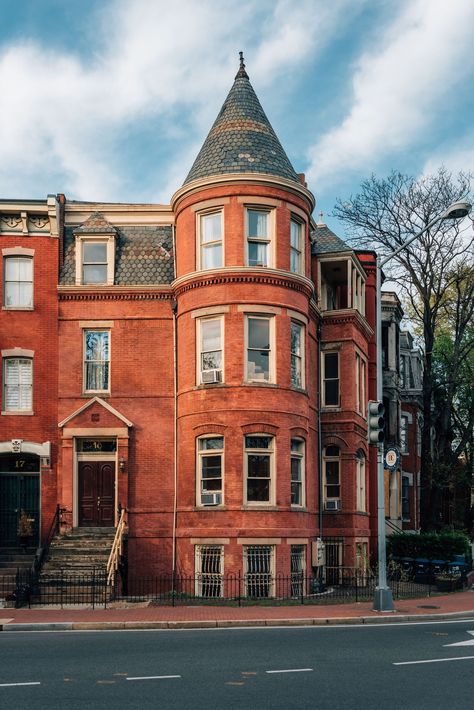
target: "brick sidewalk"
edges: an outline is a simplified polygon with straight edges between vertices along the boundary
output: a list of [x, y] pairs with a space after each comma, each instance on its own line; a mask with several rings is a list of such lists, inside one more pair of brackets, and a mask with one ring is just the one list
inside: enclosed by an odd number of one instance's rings
[[77, 628], [79, 624], [89, 628], [107, 627], [124, 628], [137, 625], [142, 628], [165, 627], [204, 627], [222, 625], [273, 625], [279, 622], [286, 624], [306, 624], [334, 623], [339, 620], [355, 623], [373, 623], [378, 620], [400, 620], [410, 618], [428, 618], [456, 615], [474, 615], [474, 592], [470, 590], [452, 594], [419, 599], [396, 601], [394, 613], [373, 612], [371, 601], [340, 605], [307, 605], [266, 607], [258, 606], [234, 607], [196, 606], [135, 606], [101, 609], [71, 607], [64, 609], [46, 608], [18, 609], [0, 609], [0, 627], [11, 625], [68, 624]]

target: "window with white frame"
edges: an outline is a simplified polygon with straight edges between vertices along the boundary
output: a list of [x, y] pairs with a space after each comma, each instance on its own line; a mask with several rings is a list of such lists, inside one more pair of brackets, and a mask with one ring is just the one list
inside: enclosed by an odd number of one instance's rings
[[340, 400], [339, 371], [339, 352], [323, 352], [322, 357], [322, 377], [323, 381], [322, 394], [322, 406], [326, 407], [333, 406], [339, 406]]
[[366, 377], [366, 364], [364, 358], [356, 351], [355, 356], [356, 370], [355, 368], [356, 382], [356, 411], [363, 416], [366, 417], [366, 387], [365, 383]]
[[267, 267], [272, 265], [271, 240], [271, 211], [255, 208], [246, 208], [246, 226], [247, 248], [246, 262], [248, 266], [260, 266]]
[[274, 438], [271, 436], [260, 434], [245, 435], [245, 471], [246, 475], [245, 488], [245, 502], [249, 504], [272, 504], [274, 499], [273, 471], [274, 469]]
[[106, 392], [110, 390], [110, 332], [99, 330], [84, 330], [84, 391], [89, 392]]
[[6, 256], [4, 259], [4, 286], [3, 303], [5, 308], [23, 308], [28, 309], [33, 307], [33, 259], [30, 257], [14, 256]]
[[291, 597], [296, 598], [303, 596], [305, 589], [306, 555], [306, 545], [302, 544], [296, 544], [290, 546], [290, 560], [291, 582]]
[[224, 549], [222, 545], [195, 545], [195, 552], [196, 595], [201, 597], [210, 598], [218, 598], [223, 596], [223, 575]]
[[338, 446], [329, 445], [323, 451], [323, 473], [325, 510], [338, 510], [340, 507], [341, 489], [340, 480], [340, 450]]
[[223, 212], [220, 210], [213, 212], [199, 215], [199, 262], [198, 267], [201, 269], [209, 269], [218, 268], [223, 265]]
[[291, 385], [295, 387], [302, 388], [305, 386], [304, 377], [304, 326], [296, 321], [291, 321], [291, 334], [290, 332], [291, 350], [290, 377]]
[[201, 506], [213, 506], [222, 504], [223, 500], [223, 468], [224, 446], [224, 438], [221, 436], [208, 435], [197, 440], [197, 477], [198, 483], [197, 504]]
[[408, 453], [408, 426], [409, 420], [406, 415], [402, 415], [400, 421], [400, 440], [401, 450], [404, 454]]
[[366, 512], [366, 465], [364, 451], [358, 450], [356, 458], [356, 476], [357, 498], [357, 510], [361, 512]]
[[246, 341], [247, 341], [245, 370], [246, 374], [246, 380], [250, 382], [274, 382], [274, 368], [272, 348], [273, 331], [273, 318], [262, 316], [246, 316]]
[[108, 265], [107, 241], [92, 241], [84, 240], [82, 243], [82, 284], [107, 284]]
[[261, 545], [257, 544], [244, 546], [244, 554], [245, 586], [246, 596], [253, 598], [266, 598], [274, 596], [274, 545]]
[[198, 384], [215, 384], [223, 381], [223, 358], [222, 341], [223, 317], [197, 319], [199, 350], [199, 363]]
[[305, 475], [305, 444], [304, 440], [297, 438], [291, 438], [291, 506], [304, 506], [305, 502], [304, 489]]
[[291, 218], [290, 225], [290, 271], [294, 273], [303, 274], [303, 226], [301, 222], [294, 218]]
[[3, 360], [3, 411], [14, 412], [32, 412], [32, 407], [33, 364], [32, 358], [12, 357], [5, 357]]

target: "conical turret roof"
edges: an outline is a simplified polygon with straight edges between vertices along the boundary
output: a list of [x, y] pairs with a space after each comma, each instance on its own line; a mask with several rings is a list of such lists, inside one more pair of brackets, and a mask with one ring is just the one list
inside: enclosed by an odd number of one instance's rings
[[191, 169], [184, 183], [210, 176], [229, 173], [267, 173], [298, 182], [298, 177], [259, 102], [245, 69], [242, 53], [240, 53], [240, 67], [232, 87]]

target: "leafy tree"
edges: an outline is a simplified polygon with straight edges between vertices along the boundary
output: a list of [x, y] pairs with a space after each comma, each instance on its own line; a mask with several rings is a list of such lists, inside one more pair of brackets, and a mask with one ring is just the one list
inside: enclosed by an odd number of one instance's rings
[[[434, 465], [431, 444], [431, 433], [436, 421], [434, 409], [436, 387], [434, 353], [438, 329], [446, 317], [447, 304], [456, 286], [461, 263], [472, 268], [474, 236], [471, 219], [459, 221], [444, 220], [433, 226], [389, 262], [385, 271], [403, 292], [412, 317], [420, 332], [424, 363], [423, 378], [423, 416], [420, 511], [422, 529], [436, 528], [439, 523], [435, 502], [437, 487], [436, 476], [439, 472]], [[443, 167], [435, 174], [416, 179], [394, 171], [386, 178], [380, 179], [373, 175], [362, 183], [360, 192], [348, 200], [338, 200], [333, 214], [346, 225], [349, 238], [355, 246], [376, 249], [380, 255], [388, 255], [412, 236], [417, 234], [454, 202], [464, 199], [472, 202], [472, 175], [463, 173], [453, 176]], [[452, 379], [451, 390], [458, 389], [460, 371]], [[448, 415], [450, 420], [456, 415], [453, 409]], [[449, 397], [453, 402], [454, 396], [450, 390]]]

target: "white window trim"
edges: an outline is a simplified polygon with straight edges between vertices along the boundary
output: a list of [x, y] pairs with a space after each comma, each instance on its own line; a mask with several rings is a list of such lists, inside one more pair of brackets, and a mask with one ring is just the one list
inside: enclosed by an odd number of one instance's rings
[[[115, 270], [115, 234], [108, 234], [86, 235], [76, 235], [75, 248], [75, 282], [76, 286], [83, 285], [89, 287], [96, 287], [105, 285], [110, 286], [114, 284]], [[105, 283], [88, 284], [84, 284], [82, 275], [83, 265], [83, 246], [85, 242], [92, 243], [106, 243], [107, 251], [107, 279]]]
[[[337, 350], [324, 350], [321, 354], [321, 360], [322, 358], [321, 367], [321, 407], [331, 409], [336, 409], [341, 407], [341, 383], [340, 352]], [[337, 355], [338, 367], [338, 404], [327, 404], [325, 398], [325, 383], [326, 379], [325, 370], [325, 355]], [[331, 378], [333, 380], [337, 378]]]
[[[306, 364], [305, 360], [306, 338], [306, 329], [304, 323], [301, 322], [295, 319], [291, 319], [290, 324], [290, 382], [291, 386], [297, 389], [306, 389], [306, 381], [305, 370]], [[294, 384], [291, 380], [291, 360], [293, 353], [291, 349], [291, 326], [294, 324], [300, 328], [300, 337], [301, 353], [300, 357], [301, 361], [301, 384], [299, 385]]]
[[[210, 270], [225, 267], [225, 245], [224, 222], [224, 211], [222, 206], [217, 206], [196, 212], [196, 268], [198, 271], [203, 270]], [[206, 242], [207, 245], [221, 243], [222, 261], [221, 266], [215, 267], [204, 267], [202, 264], [202, 254], [203, 244], [201, 241], [201, 221], [203, 217], [208, 216], [214, 214], [220, 214], [221, 220], [221, 239], [214, 242]]]
[[[290, 441], [290, 501], [291, 507], [297, 509], [306, 507], [306, 441], [300, 437], [292, 437]], [[300, 480], [301, 492], [301, 503], [291, 503], [291, 483], [293, 482], [291, 478], [291, 459], [298, 458], [299, 459], [301, 476]], [[291, 441], [297, 441], [302, 444], [302, 453], [291, 451]]]
[[[112, 344], [111, 331], [109, 328], [89, 327], [82, 329], [82, 344], [83, 352], [82, 356], [83, 372], [83, 383], [82, 390], [84, 394], [90, 394], [101, 393], [110, 394], [111, 390], [111, 379], [112, 369], [111, 365], [112, 361]], [[109, 368], [108, 371], [108, 389], [87, 389], [86, 384], [87, 384], [86, 363], [86, 333], [91, 331], [104, 332], [108, 332], [108, 356], [109, 354], [108, 363]]]
[[[224, 492], [225, 452], [225, 440], [223, 434], [219, 433], [207, 433], [196, 438], [196, 507], [212, 510], [224, 506]], [[202, 465], [202, 459], [206, 456], [210, 456], [213, 455], [220, 455], [221, 459], [221, 491], [211, 491], [221, 494], [221, 504], [214, 506], [209, 506], [202, 504], [201, 499]], [[210, 450], [200, 450], [199, 446], [199, 442], [205, 439], [209, 439], [211, 438], [222, 438], [223, 444], [222, 449]]]
[[[20, 247], [2, 249], [2, 287], [2, 306], [3, 310], [13, 311], [29, 311], [34, 310], [34, 287], [35, 283], [34, 272], [34, 256], [35, 250]], [[9, 258], [14, 258], [31, 259], [31, 269], [32, 273], [31, 278], [32, 290], [32, 294], [31, 298], [32, 302], [30, 306], [14, 305], [6, 305], [6, 263]]]
[[367, 472], [366, 459], [364, 455], [358, 455], [356, 458], [356, 504], [358, 512], [367, 512], [367, 488], [366, 484], [367, 480]]
[[[275, 505], [276, 477], [276, 437], [272, 434], [263, 432], [255, 433], [245, 434], [243, 438], [244, 464], [243, 489], [243, 497], [244, 505], [252, 508], [271, 507]], [[270, 461], [269, 501], [249, 501], [247, 497], [248, 465], [248, 453], [252, 454], [261, 455], [269, 454]], [[252, 449], [246, 447], [246, 436], [257, 437], [267, 437], [271, 439], [271, 444], [269, 449]]]
[[[1, 414], [8, 416], [30, 416], [34, 415], [33, 406], [34, 384], [34, 351], [17, 349], [11, 350], [2, 350], [2, 409]], [[31, 407], [28, 409], [11, 409], [6, 407], [6, 362], [9, 360], [29, 360], [31, 363]]]
[[[275, 216], [276, 211], [274, 207], [263, 204], [245, 204], [244, 228], [245, 232], [244, 247], [244, 263], [247, 267], [254, 268], [275, 268], [276, 261]], [[248, 216], [249, 211], [265, 212], [268, 216], [267, 222], [268, 230], [267, 238], [249, 237]], [[268, 245], [267, 250], [267, 263], [263, 266], [251, 266], [249, 263], [249, 242], [256, 242]]]
[[[245, 315], [244, 332], [244, 382], [250, 384], [276, 384], [276, 362], [275, 320], [274, 316], [263, 313], [250, 313]], [[254, 379], [248, 378], [248, 358], [249, 340], [248, 336], [249, 332], [249, 319], [264, 319], [269, 321], [269, 342], [270, 346], [269, 361], [269, 379], [265, 380], [256, 378]]]
[[356, 351], [355, 356], [356, 393], [356, 412], [366, 419], [367, 413], [366, 386], [367, 363], [365, 358], [361, 353]]
[[[305, 238], [306, 223], [302, 221], [300, 217], [292, 213], [290, 220], [290, 260], [289, 269], [291, 273], [295, 273], [304, 276], [305, 272]], [[291, 243], [291, 222], [293, 222], [299, 226], [299, 268], [296, 272], [291, 269], [291, 254], [294, 249]]]
[[202, 372], [204, 372], [201, 368], [201, 357], [202, 353], [201, 349], [202, 335], [202, 323], [217, 320], [220, 324], [220, 328], [221, 362], [221, 377], [219, 384], [224, 382], [225, 363], [224, 360], [224, 317], [221, 315], [215, 315], [207, 317], [196, 318], [196, 380], [197, 386], [199, 386], [210, 383], [203, 383], [202, 378]]
[[[323, 502], [325, 503], [328, 501], [342, 501], [341, 480], [341, 451], [339, 447], [336, 447], [340, 450], [338, 456], [327, 456], [326, 451], [327, 447], [333, 445], [329, 445], [325, 448], [324, 446], [322, 459], [323, 469]], [[338, 461], [338, 484], [327, 484], [327, 462], [333, 462]], [[339, 485], [339, 497], [327, 496], [327, 485]]]

